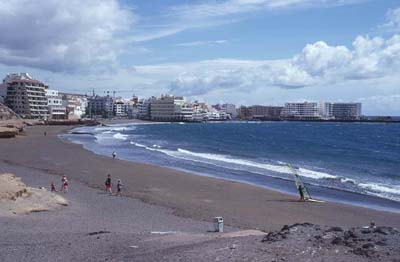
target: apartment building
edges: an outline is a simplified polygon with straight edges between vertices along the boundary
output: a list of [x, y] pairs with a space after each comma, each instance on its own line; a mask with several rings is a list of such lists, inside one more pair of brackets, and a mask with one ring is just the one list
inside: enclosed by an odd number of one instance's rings
[[112, 117], [113, 115], [114, 105], [114, 101], [112, 97], [108, 95], [106, 96], [101, 96], [95, 95], [95, 96], [88, 98], [88, 111], [89, 115], [93, 116], [98, 115], [96, 116], [108, 117]]
[[62, 98], [57, 90], [50, 89], [46, 89], [47, 105], [48, 106], [49, 118], [54, 119], [66, 119], [66, 107], [62, 105], [64, 104], [62, 102]]
[[129, 106], [129, 105], [128, 101], [121, 99], [116, 99], [118, 100], [114, 101], [113, 108], [113, 112], [115, 116], [120, 117], [124, 117], [128, 116]]
[[332, 115], [335, 119], [344, 120], [357, 120], [361, 118], [361, 113], [362, 107], [361, 103], [332, 103]]
[[158, 121], [193, 121], [193, 114], [194, 110], [192, 104], [188, 103], [183, 97], [178, 97], [166, 95], [151, 101], [150, 108], [150, 112], [151, 120]]
[[4, 83], [0, 83], [0, 103], [5, 103], [5, 101], [7, 93], [7, 87]]
[[312, 102], [304, 102], [302, 103], [285, 103], [285, 105], [283, 109], [282, 110], [281, 116], [284, 118], [291, 119], [312, 120], [316, 120], [321, 118], [318, 103]]
[[42, 82], [34, 79], [27, 73], [12, 73], [14, 74], [9, 74], [4, 78], [3, 83], [7, 88], [7, 92], [5, 101], [7, 106], [9, 107], [15, 112], [22, 117], [26, 118], [45, 119], [49, 117], [48, 110], [46, 92], [49, 86]]

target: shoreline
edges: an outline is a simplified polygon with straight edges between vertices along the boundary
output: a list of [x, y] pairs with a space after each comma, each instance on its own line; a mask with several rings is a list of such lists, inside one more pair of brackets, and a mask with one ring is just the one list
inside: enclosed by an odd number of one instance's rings
[[[339, 192], [344, 195], [355, 196], [357, 200], [342, 200], [324, 196], [318, 197], [314, 200], [339, 204], [354, 207], [370, 209], [372, 210], [400, 214], [400, 203], [394, 200], [372, 195], [363, 194], [355, 192], [322, 186], [308, 185], [309, 188], [313, 188], [316, 189], [320, 187], [321, 191], [327, 190], [331, 191], [332, 190]], [[213, 174], [197, 172], [176, 167], [159, 165], [148, 162], [141, 162], [122, 159], [117, 157], [118, 160], [125, 161], [135, 164], [142, 165], [140, 164], [153, 166], [159, 168], [171, 169], [191, 176], [197, 176], [214, 179], [243, 184], [283, 194], [298, 200], [298, 196], [297, 192], [289, 192], [283, 189], [279, 189], [266, 186], [253, 182], [237, 179], [222, 177]], [[84, 145], [70, 141], [68, 138], [59, 137], [62, 141], [82, 146], [82, 149], [90, 152], [98, 156], [109, 158], [112, 158], [107, 155], [96, 152], [84, 147]], [[293, 181], [275, 177], [269, 177], [269, 179], [283, 181], [289, 184], [294, 184]], [[369, 199], [370, 202], [363, 204], [362, 199]], [[377, 203], [385, 204], [387, 206], [380, 206]], [[394, 207], [395, 205], [399, 206], [398, 208]]]
[[[269, 190], [287, 195], [291, 197], [298, 197], [298, 192], [294, 188], [294, 182], [289, 179], [276, 176], [264, 176], [256, 174], [248, 174], [244, 177], [239, 177], [231, 176], [199, 170], [192, 169], [179, 166], [168, 165], [168, 162], [155, 162], [148, 159], [133, 159], [122, 154], [118, 159], [124, 161], [136, 164], [142, 164], [154, 166], [161, 168], [166, 168], [187, 174], [227, 181], [241, 183], [263, 189]], [[311, 183], [307, 185], [315, 199], [346, 205], [396, 213], [400, 213], [400, 202], [393, 199], [387, 198], [377, 195], [369, 194], [361, 192], [332, 187], [325, 185], [317, 185]], [[110, 157], [111, 152], [104, 152], [105, 148], [100, 149], [90, 144], [82, 143], [78, 140], [74, 139], [74, 134], [86, 134], [93, 135], [96, 133], [74, 132], [70, 136], [67, 129], [66, 133], [58, 134], [59, 138], [66, 142], [82, 146], [82, 148], [96, 155], [104, 157]], [[119, 124], [129, 124], [133, 125], [138, 124], [164, 124], [161, 122], [142, 122], [131, 121], [129, 122], [110, 122], [108, 127], [120, 127]]]
[[[371, 221], [400, 228], [400, 214], [329, 202], [323, 203], [305, 203], [297, 201], [297, 197], [267, 189], [237, 182], [207, 177], [142, 163], [134, 163], [98, 155], [77, 144], [57, 138], [58, 134], [72, 128], [70, 127], [60, 127], [38, 126], [27, 130], [27, 136], [0, 142], [4, 148], [0, 153], [0, 160], [9, 164], [42, 170], [58, 176], [64, 174], [93, 188], [103, 188], [103, 182], [107, 173], [111, 173], [114, 179], [121, 178], [125, 185], [126, 196], [149, 203], [174, 209], [174, 215], [206, 221], [217, 215], [224, 216], [228, 225], [254, 229], [275, 230], [286, 224], [305, 222], [326, 225], [355, 226], [362, 224], [367, 225]], [[36, 153], [22, 149], [27, 147], [32, 148], [39, 148]], [[42, 135], [45, 129], [48, 136]]]

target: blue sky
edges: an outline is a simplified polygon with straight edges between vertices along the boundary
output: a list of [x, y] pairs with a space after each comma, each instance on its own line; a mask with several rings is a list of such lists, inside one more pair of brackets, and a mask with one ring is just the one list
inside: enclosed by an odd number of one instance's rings
[[3, 21], [0, 25], [0, 75], [12, 72], [29, 72], [36, 78], [47, 82], [53, 88], [63, 91], [85, 93], [93, 88], [100, 94], [107, 90], [116, 90], [119, 95], [128, 97], [135, 93], [140, 96], [159, 95], [163, 93], [170, 93], [213, 103], [228, 102], [239, 104], [265, 104], [278, 105], [288, 101], [355, 101], [364, 103], [364, 114], [379, 114], [400, 115], [400, 1], [388, 0], [212, 0], [208, 1], [146, 0], [88, 0], [83, 2], [76, 0], [44, 0], [40, 7], [34, 1], [22, 0], [11, 0], [0, 4], [0, 16]]

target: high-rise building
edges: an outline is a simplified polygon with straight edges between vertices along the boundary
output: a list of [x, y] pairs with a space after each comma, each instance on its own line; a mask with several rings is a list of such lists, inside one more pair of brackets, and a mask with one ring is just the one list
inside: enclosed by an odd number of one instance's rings
[[285, 105], [283, 109], [282, 110], [281, 116], [285, 118], [294, 119], [308, 120], [312, 120], [321, 119], [319, 111], [318, 103], [312, 102], [304, 102], [302, 103], [285, 103]]
[[325, 119], [346, 120], [359, 120], [361, 117], [361, 110], [362, 106], [361, 103], [339, 103], [321, 102], [320, 105], [320, 112], [321, 116]]
[[48, 110], [47, 103], [46, 90], [49, 86], [40, 81], [36, 80], [31, 76], [27, 73], [14, 74], [8, 74], [3, 81], [3, 85], [5, 85], [7, 89], [6, 101], [6, 105], [10, 107], [11, 109], [22, 117], [27, 118], [33, 118], [46, 119], [48, 116]]
[[362, 107], [361, 103], [332, 103], [332, 115], [335, 119], [344, 120], [359, 120], [361, 117], [361, 111]]

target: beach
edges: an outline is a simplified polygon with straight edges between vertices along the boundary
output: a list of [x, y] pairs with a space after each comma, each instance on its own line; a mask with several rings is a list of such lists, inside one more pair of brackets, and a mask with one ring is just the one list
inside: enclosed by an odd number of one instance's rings
[[[27, 216], [0, 217], [0, 229], [2, 237], [0, 251], [4, 261], [15, 261], [23, 259], [31, 261], [96, 261], [100, 260], [131, 261], [149, 261], [153, 260], [180, 261], [196, 260], [201, 261], [209, 261], [223, 254], [219, 259], [243, 261], [242, 255], [246, 254], [250, 261], [256, 261], [256, 257], [271, 258], [276, 256], [266, 252], [256, 255], [250, 246], [238, 252], [243, 243], [254, 242], [256, 246], [260, 245], [262, 231], [280, 230], [283, 226], [306, 222], [323, 226], [338, 226], [344, 228], [367, 225], [372, 221], [377, 225], [381, 225], [400, 228], [400, 214], [328, 202], [323, 203], [297, 202], [298, 197], [246, 184], [190, 174], [172, 169], [147, 164], [135, 163], [98, 155], [86, 150], [82, 146], [60, 139], [58, 135], [67, 131], [71, 127], [57, 126], [37, 126], [26, 129], [24, 136], [19, 136], [13, 139], [0, 140], [0, 173], [12, 173], [22, 178], [25, 183], [33, 187], [45, 186], [49, 187], [51, 181], [59, 182], [62, 175], [66, 175], [70, 182], [70, 192], [65, 196], [70, 205], [59, 210], [32, 214]], [[104, 184], [107, 174], [111, 174], [113, 180], [122, 179], [124, 186], [122, 198], [107, 195], [104, 191]], [[227, 232], [232, 234], [224, 238], [223, 235], [206, 232], [213, 228], [212, 219], [216, 216], [223, 216]], [[226, 248], [220, 254], [204, 252], [212, 247]], [[242, 237], [238, 236], [239, 232], [244, 232]], [[197, 255], [206, 254], [203, 258]]]

